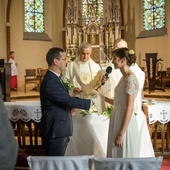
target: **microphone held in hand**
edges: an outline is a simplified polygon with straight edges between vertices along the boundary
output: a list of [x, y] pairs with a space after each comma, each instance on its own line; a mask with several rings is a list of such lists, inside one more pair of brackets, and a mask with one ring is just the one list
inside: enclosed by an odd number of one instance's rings
[[[104, 75], [107, 79], [109, 76], [109, 75], [112, 71], [112, 67], [110, 66], [109, 65], [106, 69], [106, 74]], [[104, 85], [105, 83], [106, 82], [102, 82], [101, 85]]]

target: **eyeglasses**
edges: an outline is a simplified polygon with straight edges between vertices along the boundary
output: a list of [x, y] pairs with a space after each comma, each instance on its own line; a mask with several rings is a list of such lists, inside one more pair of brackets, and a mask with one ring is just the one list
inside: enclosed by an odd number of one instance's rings
[[66, 61], [66, 58], [56, 58], [57, 60], [61, 60]]
[[66, 58], [60, 58], [60, 60], [66, 61]]

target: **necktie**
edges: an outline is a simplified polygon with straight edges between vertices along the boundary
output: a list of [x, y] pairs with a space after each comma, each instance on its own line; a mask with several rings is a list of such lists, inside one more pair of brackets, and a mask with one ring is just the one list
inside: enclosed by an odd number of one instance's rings
[[66, 90], [66, 88], [62, 79], [61, 80], [61, 76], [59, 76], [60, 81], [65, 90]]

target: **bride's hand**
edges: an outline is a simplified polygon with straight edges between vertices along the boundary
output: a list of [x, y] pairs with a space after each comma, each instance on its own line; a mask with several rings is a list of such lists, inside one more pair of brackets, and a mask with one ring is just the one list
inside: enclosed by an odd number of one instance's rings
[[101, 80], [101, 84], [105, 84], [105, 82], [110, 78], [108, 77], [107, 77], [104, 75]]
[[75, 113], [75, 108], [74, 108], [70, 109], [71, 116], [72, 115], [76, 114]]
[[80, 94], [82, 91], [80, 88], [76, 87], [73, 89], [73, 92], [76, 94]]
[[123, 145], [123, 135], [119, 134], [116, 139], [115, 144], [115, 146], [120, 147], [124, 146]]

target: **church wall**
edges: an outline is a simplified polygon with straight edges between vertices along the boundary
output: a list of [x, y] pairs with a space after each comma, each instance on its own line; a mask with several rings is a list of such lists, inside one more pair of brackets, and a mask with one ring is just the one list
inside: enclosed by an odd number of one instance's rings
[[56, 3], [56, 1], [54, 0], [46, 0], [45, 3], [45, 19], [46, 23], [45, 27], [45, 31], [51, 39], [51, 41], [26, 40], [23, 40], [24, 23], [23, 16], [24, 11], [23, 10], [23, 0], [16, 0], [18, 1], [13, 1], [11, 5], [11, 19], [10, 17], [11, 25], [11, 50], [15, 51], [16, 57], [15, 57], [18, 63], [18, 69], [19, 73], [18, 78], [19, 87], [23, 87], [24, 85], [24, 81], [25, 69], [28, 68], [34, 68], [47, 67], [46, 60], [46, 54], [49, 49], [54, 46], [62, 46], [59, 44], [62, 44], [61, 37], [61, 24], [57, 19], [58, 17], [60, 21], [61, 15], [57, 14], [62, 12], [60, 12], [61, 7], [60, 2], [62, 5], [62, 1]]
[[[16, 59], [18, 62], [18, 68], [19, 72], [18, 79], [19, 87], [24, 86], [24, 69], [31, 68], [46, 67], [47, 65], [45, 60], [45, 56], [48, 49], [54, 46], [62, 47], [62, 35], [63, 27], [62, 29], [63, 11], [63, 0], [45, 0], [45, 19], [46, 23], [45, 28], [47, 34], [48, 34], [52, 41], [41, 41], [23, 40], [24, 23], [23, 22], [23, 0], [12, 0], [11, 3], [10, 19], [11, 33], [11, 50], [15, 51], [16, 55]], [[145, 58], [145, 53], [158, 52], [158, 58], [163, 58], [163, 68], [164, 70], [168, 67], [170, 62], [170, 50], [169, 46], [170, 42], [170, 36], [167, 35], [159, 37], [148, 38], [136, 39], [142, 29], [142, 9], [141, 11], [142, 0], [130, 0], [123, 2], [124, 14], [124, 23], [125, 37], [124, 37], [127, 41], [130, 48], [135, 50], [137, 55], [137, 63], [141, 66], [146, 66], [145, 61], [142, 60]], [[6, 8], [7, 0], [1, 0], [0, 3], [0, 58], [7, 58], [6, 53]], [[170, 11], [168, 8], [170, 5], [170, 1], [167, 2], [167, 14], [170, 19]], [[167, 27], [169, 33], [170, 28], [169, 21], [167, 18]]]
[[[169, 46], [170, 42], [170, 36], [166, 35], [157, 37], [143, 38], [137, 39], [137, 37], [142, 29], [142, 18], [141, 20], [142, 14], [142, 0], [137, 0], [139, 1], [133, 0], [128, 1], [130, 2], [124, 2], [125, 8], [124, 15], [125, 13], [125, 39], [128, 41], [129, 47], [135, 49], [138, 59], [137, 61], [140, 66], [144, 66], [146, 69], [146, 62], [142, 60], [145, 59], [145, 53], [158, 53], [158, 58], [161, 58], [165, 61], [162, 61], [163, 65], [163, 70], [167, 70], [165, 69], [170, 66], [170, 50]], [[167, 15], [170, 19], [170, 11], [168, 8], [169, 4], [170, 6], [170, 1], [167, 1], [166, 8], [167, 6]], [[167, 26], [167, 32], [169, 32], [170, 30], [169, 20], [167, 18], [166, 22]]]

